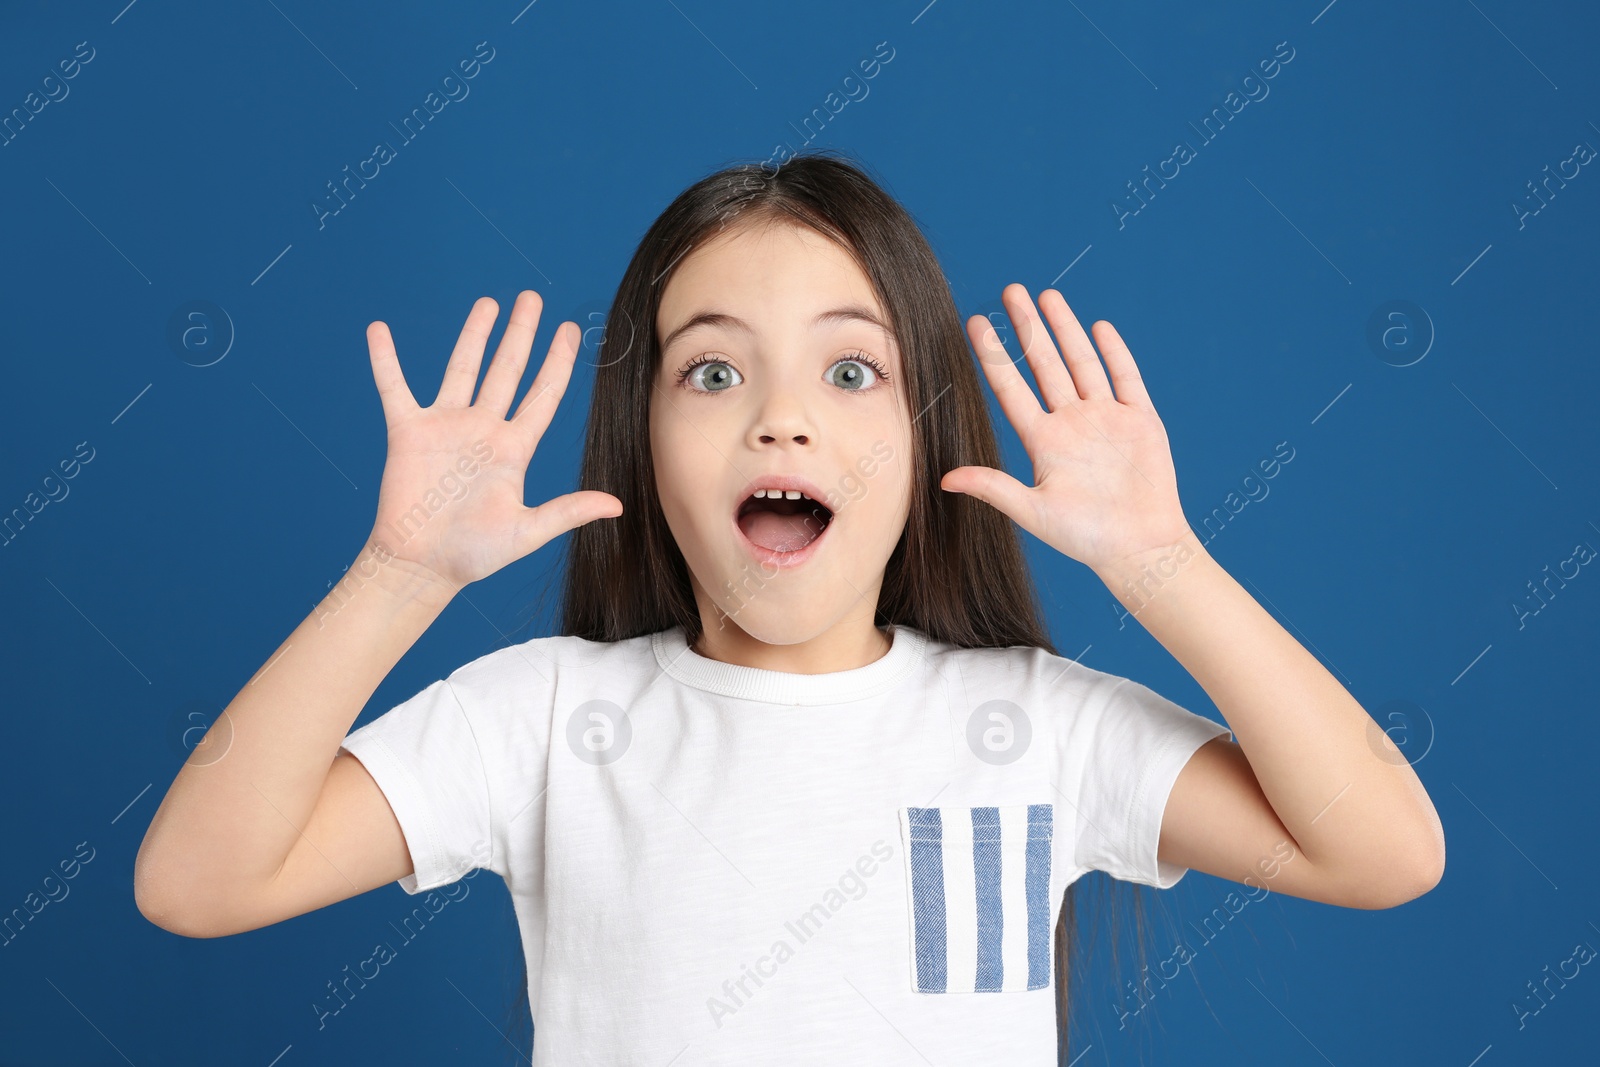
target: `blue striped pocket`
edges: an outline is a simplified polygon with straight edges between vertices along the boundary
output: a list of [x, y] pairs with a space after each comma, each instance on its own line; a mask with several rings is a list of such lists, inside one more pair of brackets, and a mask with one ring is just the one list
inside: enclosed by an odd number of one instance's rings
[[1043, 988], [1051, 985], [1050, 902], [1052, 804], [987, 807], [902, 808], [899, 812], [911, 893], [911, 987], [918, 992], [1013, 992]]

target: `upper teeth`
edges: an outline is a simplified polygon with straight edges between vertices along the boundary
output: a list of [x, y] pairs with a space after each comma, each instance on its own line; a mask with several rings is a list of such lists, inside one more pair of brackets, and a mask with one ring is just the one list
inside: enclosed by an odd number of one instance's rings
[[801, 498], [805, 495], [798, 490], [763, 489], [756, 489], [753, 495], [758, 498], [783, 498], [792, 500]]

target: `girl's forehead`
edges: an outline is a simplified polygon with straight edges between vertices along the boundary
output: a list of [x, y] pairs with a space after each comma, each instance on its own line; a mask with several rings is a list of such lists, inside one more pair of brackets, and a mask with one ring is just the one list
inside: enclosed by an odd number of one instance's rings
[[753, 335], [776, 330], [837, 328], [854, 324], [888, 333], [888, 317], [869, 279], [849, 252], [822, 236], [790, 225], [722, 236], [687, 253], [666, 283], [656, 312], [656, 333], [663, 350], [685, 332], [728, 331]]

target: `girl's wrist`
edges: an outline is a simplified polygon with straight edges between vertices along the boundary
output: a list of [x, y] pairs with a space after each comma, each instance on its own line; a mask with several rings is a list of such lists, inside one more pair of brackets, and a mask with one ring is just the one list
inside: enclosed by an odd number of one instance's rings
[[1131, 598], [1135, 603], [1149, 601], [1155, 591], [1174, 580], [1193, 563], [1210, 557], [1191, 529], [1160, 544], [1093, 568], [1094, 572], [1117, 598], [1126, 604]]
[[347, 569], [340, 585], [352, 585], [351, 593], [367, 586], [373, 586], [384, 595], [406, 604], [416, 603], [442, 611], [461, 588], [431, 568], [415, 561], [396, 556], [377, 538], [370, 538]]

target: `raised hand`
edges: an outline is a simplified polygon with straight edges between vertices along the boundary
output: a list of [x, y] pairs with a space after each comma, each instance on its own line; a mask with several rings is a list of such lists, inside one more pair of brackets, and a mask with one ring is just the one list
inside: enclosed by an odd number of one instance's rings
[[538, 373], [512, 418], [506, 417], [527, 364], [543, 305], [537, 292], [521, 291], [475, 402], [472, 394], [499, 306], [488, 296], [475, 302], [464, 324], [432, 406], [420, 408], [404, 378], [387, 324], [377, 320], [366, 329], [372, 368], [387, 426], [387, 453], [371, 541], [395, 560], [411, 564], [452, 593], [534, 551], [561, 534], [590, 521], [622, 514], [622, 504], [613, 494], [585, 490], [562, 495], [531, 508], [524, 505], [524, 480], [529, 462], [567, 386], [581, 335], [577, 323], [562, 322]]
[[940, 487], [976, 497], [997, 508], [1042, 541], [1099, 572], [1142, 552], [1171, 546], [1192, 533], [1179, 504], [1174, 466], [1165, 429], [1149, 398], [1130, 351], [1108, 320], [1093, 323], [1105, 367], [1061, 293], [1047, 289], [1038, 301], [1065, 352], [1064, 362], [1024, 286], [1013, 282], [1001, 296], [1043, 397], [1042, 406], [983, 315], [967, 320], [969, 336], [992, 389], [1034, 464], [1034, 484], [1031, 488], [1005, 472], [982, 466], [962, 466], [945, 473]]

